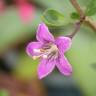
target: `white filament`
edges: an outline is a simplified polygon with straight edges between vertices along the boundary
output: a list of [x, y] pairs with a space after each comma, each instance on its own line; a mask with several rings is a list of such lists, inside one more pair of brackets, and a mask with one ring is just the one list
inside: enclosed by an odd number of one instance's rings
[[37, 53], [41, 53], [40, 49], [33, 49], [33, 51]]
[[44, 55], [41, 56], [45, 59], [47, 59], [48, 56], [44, 54]]

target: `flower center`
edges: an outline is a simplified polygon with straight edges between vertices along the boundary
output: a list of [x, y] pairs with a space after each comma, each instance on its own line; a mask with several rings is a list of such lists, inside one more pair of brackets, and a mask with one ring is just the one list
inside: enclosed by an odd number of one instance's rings
[[37, 56], [33, 56], [33, 59], [36, 59], [41, 57], [45, 59], [56, 59], [58, 56], [58, 49], [56, 45], [52, 43], [49, 43], [45, 45], [40, 49], [34, 49], [33, 51], [37, 53], [39, 53], [39, 55]]

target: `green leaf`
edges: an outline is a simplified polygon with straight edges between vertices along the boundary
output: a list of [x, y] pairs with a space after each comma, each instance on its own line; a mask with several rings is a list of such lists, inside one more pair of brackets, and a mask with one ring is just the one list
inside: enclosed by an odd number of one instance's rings
[[71, 13], [71, 18], [74, 19], [79, 19], [80, 17], [78, 13], [74, 12]]
[[85, 13], [87, 16], [91, 16], [96, 14], [96, 0], [90, 0], [89, 5], [88, 3], [87, 7], [85, 11]]
[[[49, 26], [55, 26], [57, 27], [60, 26], [58, 27], [63, 26], [67, 24], [68, 24], [68, 20], [64, 20], [66, 19], [63, 14], [55, 10], [51, 9], [50, 9], [48, 10], [47, 10], [43, 13], [42, 18], [43, 22], [44, 22]], [[66, 23], [66, 21], [67, 21], [67, 22]]]

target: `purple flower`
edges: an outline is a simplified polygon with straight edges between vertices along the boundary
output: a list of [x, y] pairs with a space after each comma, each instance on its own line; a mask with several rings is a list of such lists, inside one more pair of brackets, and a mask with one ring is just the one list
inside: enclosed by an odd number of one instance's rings
[[64, 53], [71, 47], [71, 39], [68, 37], [61, 36], [55, 39], [54, 38], [53, 36], [49, 31], [47, 27], [44, 23], [41, 23], [38, 28], [36, 35], [37, 41], [35, 42], [30, 42], [27, 46], [26, 50], [27, 54], [33, 58], [33, 59], [40, 58], [41, 60], [41, 61], [38, 67], [38, 74], [40, 79], [46, 76], [50, 73], [51, 73], [55, 66], [57, 67], [60, 72], [64, 75], [69, 76], [72, 72], [72, 67], [65, 56], [64, 57]]

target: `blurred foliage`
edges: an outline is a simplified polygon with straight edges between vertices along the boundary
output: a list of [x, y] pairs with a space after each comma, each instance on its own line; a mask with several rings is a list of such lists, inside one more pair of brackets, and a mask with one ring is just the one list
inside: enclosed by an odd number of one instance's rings
[[67, 19], [66, 21], [65, 18], [63, 14], [58, 12], [58, 11], [52, 9], [48, 9], [50, 10], [46, 10], [43, 14], [42, 17], [42, 21], [46, 23], [48, 26], [53, 27], [60, 27], [68, 24], [69, 23]]
[[71, 18], [74, 19], [80, 19], [80, 17], [78, 13], [74, 12], [71, 13]]
[[91, 16], [95, 14], [96, 14], [96, 0], [90, 0], [89, 4], [88, 4], [85, 12], [87, 16]]
[[15, 9], [17, 8], [12, 7], [11, 8], [7, 8], [7, 10], [3, 13], [5, 14], [1, 14], [0, 19], [0, 52], [2, 52], [6, 50], [6, 49], [10, 47], [10, 45], [11, 45], [15, 44], [14, 45], [19, 43], [22, 42], [27, 39], [31, 34], [32, 37], [35, 31], [34, 30], [40, 21], [40, 14], [41, 14], [40, 10], [37, 11], [35, 15], [35, 16], [34, 20], [32, 17], [32, 22], [31, 20], [29, 24], [24, 24], [20, 18], [18, 12], [19, 11]]
[[20, 55], [19, 59], [17, 63], [18, 63], [16, 69], [14, 73], [15, 73], [17, 77], [25, 80], [28, 79], [32, 79], [30, 78], [36, 77], [37, 73], [37, 64], [40, 63], [36, 60], [31, 60], [33, 59], [28, 56], [27, 55], [25, 52], [22, 52]]
[[9, 92], [8, 94], [7, 90], [2, 90], [4, 89], [0, 90], [0, 96], [9, 96]]

